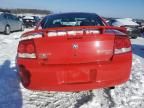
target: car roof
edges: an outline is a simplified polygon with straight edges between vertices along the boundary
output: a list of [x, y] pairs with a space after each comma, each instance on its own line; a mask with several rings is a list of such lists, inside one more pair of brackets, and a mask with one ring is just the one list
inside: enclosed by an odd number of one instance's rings
[[132, 26], [136, 26], [140, 25], [135, 22], [130, 18], [121, 18], [123, 19], [118, 19], [114, 20], [117, 22], [114, 22], [114, 24], [119, 26], [126, 25]]
[[12, 13], [6, 12], [0, 12], [0, 14], [10, 14]]
[[29, 19], [33, 20], [35, 18], [32, 16], [24, 16], [23, 19]]
[[0, 12], [0, 15], [9, 13], [7, 12]]
[[66, 13], [61, 13], [51, 14], [45, 17], [53, 16], [62, 15], [80, 15], [78, 14], [87, 15], [98, 15], [96, 13], [92, 13], [84, 12], [64, 12]]

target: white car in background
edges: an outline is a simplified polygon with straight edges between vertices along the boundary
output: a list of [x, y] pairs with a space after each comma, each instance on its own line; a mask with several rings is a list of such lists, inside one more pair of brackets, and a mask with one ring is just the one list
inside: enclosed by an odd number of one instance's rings
[[24, 16], [23, 19], [22, 19], [25, 26], [27, 28], [36, 26], [40, 20], [41, 19], [37, 16]]
[[141, 35], [140, 32], [139, 28], [138, 30], [139, 24], [134, 21], [132, 20], [134, 19], [128, 18], [123, 18], [121, 19], [113, 19], [109, 20], [109, 24], [113, 26], [121, 27], [125, 27], [130, 37], [130, 38], [134, 38], [134, 39]]

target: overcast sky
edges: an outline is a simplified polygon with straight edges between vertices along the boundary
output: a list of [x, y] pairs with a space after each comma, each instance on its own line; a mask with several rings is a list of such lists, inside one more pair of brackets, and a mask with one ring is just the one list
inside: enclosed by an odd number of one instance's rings
[[102, 16], [111, 17], [124, 17], [139, 18], [143, 18], [144, 20], [144, 0], [0, 0], [0, 7], [3, 8], [27, 8], [42, 9], [46, 9], [50, 10], [54, 12], [76, 12], [74, 11], [83, 12], [93, 12], [98, 14]]

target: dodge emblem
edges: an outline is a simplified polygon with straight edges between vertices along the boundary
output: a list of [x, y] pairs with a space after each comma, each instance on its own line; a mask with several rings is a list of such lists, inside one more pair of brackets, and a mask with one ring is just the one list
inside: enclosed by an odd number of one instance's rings
[[78, 44], [73, 44], [73, 49], [78, 49], [79, 45], [78, 47]]

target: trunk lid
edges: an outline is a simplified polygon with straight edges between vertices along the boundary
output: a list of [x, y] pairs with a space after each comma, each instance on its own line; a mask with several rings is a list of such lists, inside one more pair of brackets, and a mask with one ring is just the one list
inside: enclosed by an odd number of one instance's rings
[[113, 34], [104, 34], [106, 33], [100, 34], [102, 33], [98, 34], [91, 33], [89, 34], [81, 34], [83, 35], [78, 34], [74, 36], [69, 35], [65, 36], [55, 36], [50, 37], [46, 36], [42, 38], [34, 39], [36, 47], [37, 55], [38, 59], [44, 59], [45, 63], [48, 64], [69, 64], [84, 63], [97, 62], [106, 61], [110, 61], [113, 55], [114, 41], [115, 35]]

